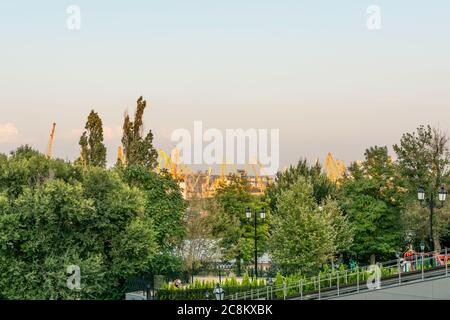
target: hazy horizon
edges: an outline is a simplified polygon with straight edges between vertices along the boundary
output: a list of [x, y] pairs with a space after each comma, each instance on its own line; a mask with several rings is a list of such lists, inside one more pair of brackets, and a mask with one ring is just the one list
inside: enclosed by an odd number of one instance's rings
[[[280, 129], [280, 168], [295, 163], [301, 158], [324, 160], [328, 152], [347, 163], [362, 159], [365, 149], [374, 145], [390, 147], [399, 141], [403, 133], [414, 131], [421, 123], [436, 126], [447, 132], [450, 127], [450, 19], [450, 3], [443, 1], [339, 1], [233, 1], [222, 2], [202, 0], [190, 1], [175, 0], [162, 2], [133, 0], [119, 3], [104, 1], [17, 1], [0, 3], [0, 37], [2, 41], [0, 85], [0, 153], [7, 153], [22, 144], [28, 144], [45, 153], [52, 123], [57, 122], [53, 151], [55, 157], [73, 160], [79, 155], [78, 141], [90, 110], [95, 109], [103, 119], [109, 163], [114, 162], [120, 142], [124, 111], [134, 112], [137, 98], [142, 95], [149, 105], [145, 115], [145, 128], [153, 130], [155, 147], [169, 152], [174, 144], [170, 140], [171, 131], [180, 128], [192, 130], [194, 121], [201, 120], [206, 128], [231, 129]], [[377, 4], [381, 10], [382, 30], [370, 30], [366, 27], [367, 7]], [[77, 4], [81, 10], [81, 30], [68, 30], [66, 7]]]

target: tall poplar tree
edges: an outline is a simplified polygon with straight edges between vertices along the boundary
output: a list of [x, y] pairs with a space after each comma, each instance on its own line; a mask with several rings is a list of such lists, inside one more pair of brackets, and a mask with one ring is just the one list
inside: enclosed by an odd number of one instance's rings
[[150, 129], [144, 137], [144, 132], [143, 115], [147, 104], [142, 95], [137, 101], [137, 106], [133, 122], [128, 114], [126, 113], [123, 126], [123, 136], [122, 141], [124, 154], [126, 163], [130, 165], [141, 165], [153, 170], [157, 164], [157, 159], [158, 155], [153, 146], [153, 135]]
[[98, 114], [92, 110], [89, 115], [87, 122], [85, 126], [86, 132], [85, 130], [80, 138], [79, 144], [81, 147], [81, 155], [78, 161], [86, 165], [102, 167], [106, 167], [106, 148], [104, 144], [103, 127], [102, 121]]

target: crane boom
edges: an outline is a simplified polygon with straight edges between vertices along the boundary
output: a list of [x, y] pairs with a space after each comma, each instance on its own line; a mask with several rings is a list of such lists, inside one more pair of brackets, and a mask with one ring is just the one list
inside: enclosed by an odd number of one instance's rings
[[345, 165], [344, 161], [334, 159], [331, 153], [328, 153], [326, 160], [326, 165], [325, 170], [328, 177], [331, 181], [337, 183], [339, 186], [339, 181], [345, 174]]
[[46, 155], [49, 160], [52, 156], [52, 151], [53, 143], [55, 132], [56, 123], [53, 123], [51, 132], [48, 144], [47, 151], [47, 155]]
[[118, 147], [117, 162], [122, 165], [123, 163], [124, 165], [124, 157], [123, 150], [122, 146], [120, 146]]

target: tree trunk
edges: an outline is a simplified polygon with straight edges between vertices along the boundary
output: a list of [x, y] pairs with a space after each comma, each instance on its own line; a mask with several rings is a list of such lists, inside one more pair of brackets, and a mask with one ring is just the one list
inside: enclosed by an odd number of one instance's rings
[[235, 259], [237, 260], [237, 276], [240, 277], [241, 275], [241, 259], [239, 258]]
[[441, 247], [439, 239], [435, 238], [434, 239], [434, 247], [436, 252], [440, 252], [441, 251]]
[[375, 265], [376, 263], [376, 258], [375, 254], [372, 254], [370, 257], [370, 263], [371, 265]]

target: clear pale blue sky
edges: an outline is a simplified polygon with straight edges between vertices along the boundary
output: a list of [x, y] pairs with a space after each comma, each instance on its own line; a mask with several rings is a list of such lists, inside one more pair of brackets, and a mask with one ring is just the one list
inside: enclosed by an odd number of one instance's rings
[[[133, 110], [137, 96], [144, 95], [152, 105], [146, 115], [146, 126], [154, 131], [156, 145], [170, 150], [169, 134], [176, 128], [192, 128], [194, 120], [203, 120], [206, 128], [281, 128], [281, 165], [294, 162], [301, 156], [323, 159], [329, 151], [347, 162], [361, 158], [366, 147], [373, 145], [390, 145], [397, 142], [403, 132], [412, 130], [421, 123], [429, 123], [448, 130], [450, 122], [450, 1], [421, 1], [392, 0], [266, 1], [187, 1], [104, 1], [16, 0], [0, 2], [0, 152], [7, 152], [20, 143], [29, 143], [44, 152], [52, 121], [58, 124], [54, 149], [56, 156], [72, 159], [78, 155], [78, 135], [91, 108], [100, 113], [108, 130], [109, 159], [114, 159], [119, 140], [123, 114], [126, 109]], [[81, 7], [81, 31], [69, 31], [66, 27], [66, 7], [73, 4]], [[366, 29], [367, 7], [374, 4], [381, 7], [382, 29], [377, 32]]]

